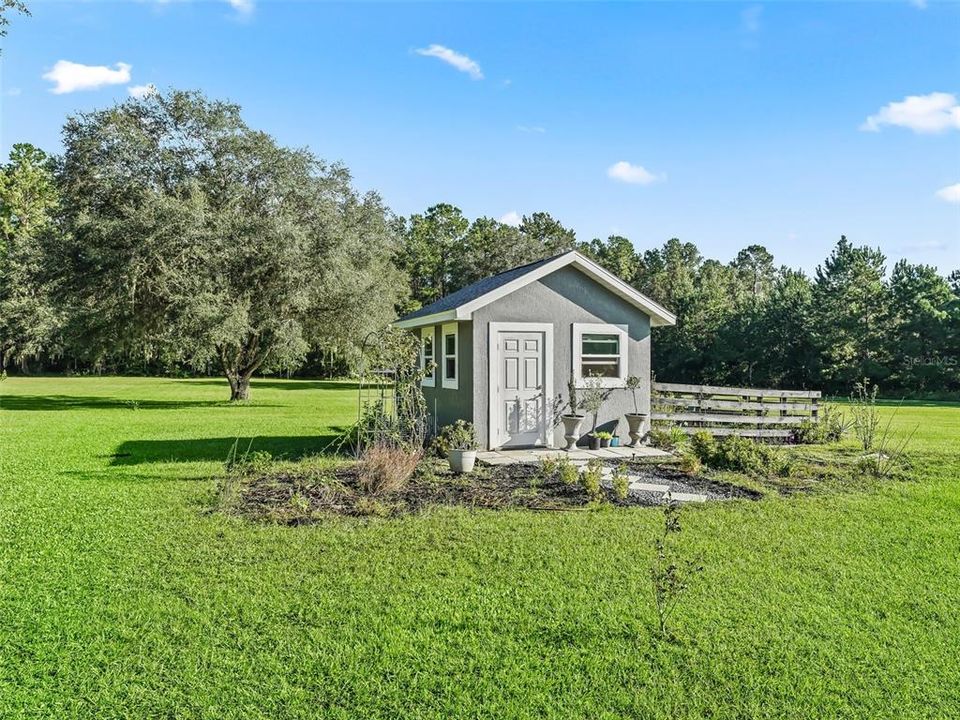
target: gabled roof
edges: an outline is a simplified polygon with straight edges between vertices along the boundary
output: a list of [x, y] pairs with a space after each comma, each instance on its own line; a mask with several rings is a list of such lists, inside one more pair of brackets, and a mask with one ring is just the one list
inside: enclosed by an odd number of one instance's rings
[[664, 308], [593, 261], [576, 251], [569, 251], [559, 255], [514, 268], [476, 282], [403, 317], [393, 324], [400, 328], [416, 328], [446, 321], [469, 320], [474, 310], [482, 307], [564, 267], [573, 266], [621, 298], [650, 316], [652, 326], [675, 325], [676, 317]]

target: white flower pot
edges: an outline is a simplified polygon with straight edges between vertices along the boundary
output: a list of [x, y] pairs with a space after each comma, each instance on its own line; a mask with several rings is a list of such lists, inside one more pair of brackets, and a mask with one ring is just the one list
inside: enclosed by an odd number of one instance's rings
[[580, 427], [585, 416], [579, 415], [564, 415], [561, 417], [564, 427], [564, 437], [567, 443], [564, 450], [569, 451], [574, 449], [580, 436]]
[[477, 452], [476, 450], [450, 450], [448, 453], [448, 460], [451, 471], [458, 473], [468, 473], [472, 472], [475, 464]]

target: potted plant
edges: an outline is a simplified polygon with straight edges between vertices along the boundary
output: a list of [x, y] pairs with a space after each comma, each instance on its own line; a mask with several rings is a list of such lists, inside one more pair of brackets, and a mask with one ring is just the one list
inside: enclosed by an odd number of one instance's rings
[[477, 453], [477, 446], [473, 424], [460, 419], [452, 425], [445, 426], [441, 431], [441, 436], [448, 448], [447, 457], [451, 471], [458, 473], [471, 473], [474, 467]]
[[563, 450], [570, 451], [575, 447], [580, 435], [580, 429], [584, 416], [579, 410], [577, 391], [572, 375], [568, 383], [568, 406], [569, 412], [563, 413], [561, 417], [564, 427], [564, 437], [567, 443]]
[[639, 406], [639, 389], [642, 383], [642, 378], [635, 376], [631, 376], [626, 379], [625, 384], [626, 389], [630, 390], [632, 394], [635, 408], [635, 412], [626, 414], [631, 442], [629, 447], [636, 447], [642, 436], [643, 425], [647, 417], [647, 413], [641, 413]]
[[599, 446], [602, 448], [606, 448], [610, 446], [610, 443], [613, 436], [612, 433], [604, 431], [599, 431], [594, 433], [594, 437], [596, 437], [599, 441]]
[[[610, 390], [602, 385], [602, 379], [598, 376], [592, 375], [583, 382], [583, 405], [584, 409], [593, 415], [593, 421], [590, 445], [591, 449], [599, 449], [601, 442], [597, 429], [598, 415], [604, 403], [609, 396]], [[608, 442], [611, 435], [607, 432], [608, 438]]]

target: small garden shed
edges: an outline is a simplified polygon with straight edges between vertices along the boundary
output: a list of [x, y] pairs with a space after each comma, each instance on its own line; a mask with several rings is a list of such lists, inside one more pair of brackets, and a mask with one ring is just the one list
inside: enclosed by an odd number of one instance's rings
[[[611, 391], [599, 415], [598, 428], [621, 435], [625, 432], [624, 413], [634, 412], [634, 395], [623, 386], [630, 375], [641, 379], [637, 393], [641, 411], [649, 416], [651, 327], [673, 325], [676, 316], [582, 254], [572, 251], [496, 274], [461, 289], [398, 320], [395, 325], [420, 335], [420, 361], [424, 368], [434, 367], [421, 382], [433, 425], [438, 428], [461, 418], [474, 424], [481, 449], [531, 446], [562, 447], [564, 430], [553, 416], [568, 400], [568, 381], [581, 388], [588, 377]], [[585, 433], [593, 422], [583, 424]]]

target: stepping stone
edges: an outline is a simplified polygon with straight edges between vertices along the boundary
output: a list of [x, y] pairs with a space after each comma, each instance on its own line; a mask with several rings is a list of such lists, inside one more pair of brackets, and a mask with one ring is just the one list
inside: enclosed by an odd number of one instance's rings
[[708, 498], [703, 494], [672, 492], [669, 499], [680, 502], [706, 502]]
[[631, 490], [658, 493], [665, 493], [669, 491], [669, 486], [667, 485], [655, 484], [635, 481], [631, 481], [628, 487]]
[[488, 465], [503, 465], [512, 464], [516, 462], [515, 458], [503, 456], [498, 456], [491, 456], [482, 458], [478, 457], [478, 461]]
[[627, 448], [631, 451], [631, 455], [634, 459], [649, 458], [669, 458], [674, 456], [672, 454], [661, 449], [644, 446], [639, 446], [635, 448]]
[[523, 463], [537, 463], [541, 460], [539, 457], [533, 454], [529, 453], [522, 453], [524, 454], [519, 454], [511, 458], [512, 462]]

